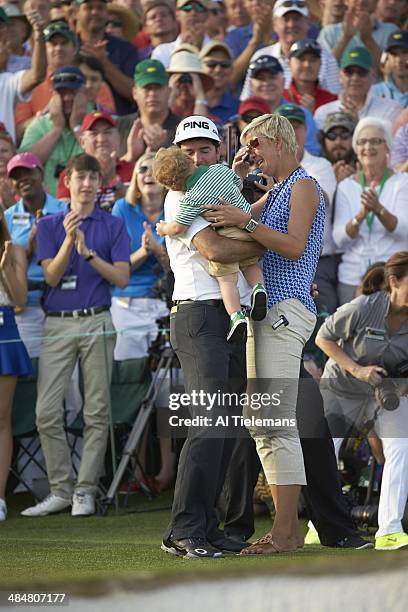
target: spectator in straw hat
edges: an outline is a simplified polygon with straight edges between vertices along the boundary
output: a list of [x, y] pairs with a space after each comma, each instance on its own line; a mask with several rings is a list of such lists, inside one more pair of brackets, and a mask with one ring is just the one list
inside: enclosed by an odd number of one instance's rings
[[105, 31], [114, 36], [124, 39], [133, 44], [136, 36], [141, 28], [141, 19], [133, 12], [129, 9], [121, 5], [114, 3], [109, 3], [107, 7], [108, 13], [108, 20], [106, 24]]
[[170, 76], [169, 84], [171, 88], [171, 95], [169, 104], [172, 112], [182, 117], [188, 116], [192, 114], [208, 115], [208, 103], [206, 97], [206, 92], [210, 90], [214, 84], [214, 78], [204, 72], [199, 55], [193, 52], [176, 49], [173, 53], [171, 58], [170, 65], [167, 71]]

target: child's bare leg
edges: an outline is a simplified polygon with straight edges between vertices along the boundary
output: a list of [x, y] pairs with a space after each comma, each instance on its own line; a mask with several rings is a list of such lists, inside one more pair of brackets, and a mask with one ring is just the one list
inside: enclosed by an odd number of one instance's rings
[[223, 276], [217, 278], [220, 288], [221, 294], [225, 308], [230, 316], [236, 312], [241, 310], [240, 297], [237, 284], [238, 280], [238, 273], [234, 273]]
[[263, 275], [260, 265], [256, 263], [251, 265], [250, 265], [242, 270], [244, 276], [248, 283], [252, 288], [259, 283], [263, 285], [264, 282]]

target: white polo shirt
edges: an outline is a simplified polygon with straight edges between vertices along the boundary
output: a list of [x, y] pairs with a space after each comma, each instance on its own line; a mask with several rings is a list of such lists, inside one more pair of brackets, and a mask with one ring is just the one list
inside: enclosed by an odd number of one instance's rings
[[[221, 299], [221, 293], [217, 279], [211, 276], [208, 271], [208, 260], [199, 253], [192, 243], [194, 236], [211, 224], [201, 217], [197, 217], [190, 226], [185, 234], [175, 237], [166, 237], [166, 246], [175, 280], [173, 296], [173, 300], [182, 300], [191, 299], [196, 300]], [[178, 211], [179, 201], [184, 194], [181, 192], [169, 191], [165, 200], [164, 209], [166, 221], [173, 221]], [[239, 273], [238, 284], [242, 304], [250, 304], [250, 289], [241, 272]]]
[[324, 234], [322, 249], [322, 256], [335, 254], [337, 250], [332, 234], [332, 214], [333, 198], [337, 184], [335, 175], [331, 163], [325, 158], [312, 155], [305, 150], [303, 157], [300, 163], [310, 176], [314, 177], [318, 182], [329, 198], [329, 204], [326, 203], [326, 210]]
[[[403, 107], [397, 102], [393, 100], [384, 99], [369, 92], [367, 96], [365, 105], [358, 111], [358, 115], [359, 119], [369, 116], [387, 120], [394, 124], [394, 122], [402, 111]], [[341, 98], [332, 102], [330, 102], [319, 107], [314, 114], [314, 119], [319, 129], [322, 129], [326, 118], [328, 114], [344, 110], [343, 108]]]

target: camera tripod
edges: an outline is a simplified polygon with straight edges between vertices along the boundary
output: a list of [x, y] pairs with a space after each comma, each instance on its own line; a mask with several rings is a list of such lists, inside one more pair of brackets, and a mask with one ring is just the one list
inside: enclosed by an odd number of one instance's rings
[[[164, 326], [168, 327], [168, 319], [165, 324], [160, 320], [161, 328], [159, 328], [159, 335], [151, 350], [154, 354], [154, 348], [158, 349], [159, 359], [150, 384], [139, 410], [136, 419], [130, 432], [126, 443], [121, 455], [120, 461], [113, 478], [104, 498], [101, 501], [101, 514], [105, 515], [115, 496], [131, 459], [137, 457], [137, 451], [147, 424], [155, 406], [155, 401], [162, 386], [167, 374], [174, 366], [176, 357], [169, 341], [168, 333], [164, 331]], [[143, 492], [149, 497], [153, 496], [152, 490], [143, 482], [134, 475], [135, 482]]]

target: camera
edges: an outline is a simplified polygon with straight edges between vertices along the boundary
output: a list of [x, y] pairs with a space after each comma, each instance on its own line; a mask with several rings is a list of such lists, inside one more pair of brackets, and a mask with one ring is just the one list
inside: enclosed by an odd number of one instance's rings
[[388, 411], [393, 411], [398, 408], [400, 401], [400, 395], [397, 386], [392, 378], [402, 379], [408, 377], [408, 360], [405, 360], [396, 366], [390, 374], [390, 379], [384, 379], [382, 383], [375, 388], [375, 397], [380, 407]]
[[369, 527], [378, 527], [378, 505], [365, 504], [367, 505], [357, 505], [351, 509], [351, 518], [359, 525], [366, 530]]
[[262, 170], [260, 168], [256, 168], [254, 171], [248, 174], [245, 180], [248, 182], [253, 183], [257, 183], [261, 185], [266, 186], [267, 184], [267, 180], [263, 177], [262, 177], [258, 175], [262, 174]]
[[186, 73], [187, 74], [182, 74], [178, 80], [179, 83], [182, 84], [188, 84], [192, 85], [193, 83], [192, 77], [191, 75]]

